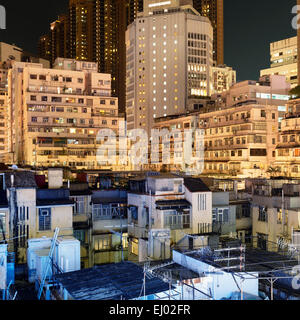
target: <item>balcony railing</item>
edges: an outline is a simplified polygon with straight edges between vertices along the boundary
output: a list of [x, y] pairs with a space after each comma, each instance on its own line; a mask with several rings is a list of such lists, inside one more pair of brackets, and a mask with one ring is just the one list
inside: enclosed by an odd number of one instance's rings
[[170, 216], [166, 216], [164, 220], [164, 224], [165, 228], [170, 228], [171, 230], [190, 229], [191, 227], [191, 222], [190, 215], [168, 215]]

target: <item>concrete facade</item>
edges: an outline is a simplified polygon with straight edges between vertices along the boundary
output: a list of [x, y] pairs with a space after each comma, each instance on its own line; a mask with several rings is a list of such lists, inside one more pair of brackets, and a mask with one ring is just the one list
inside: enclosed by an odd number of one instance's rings
[[178, 7], [179, 1], [168, 1], [160, 3], [156, 2], [159, 12], [152, 14], [147, 10], [152, 8], [146, 6], [146, 11], [138, 16], [134, 23], [129, 26], [126, 35], [127, 64], [126, 91], [126, 102], [128, 129], [144, 129], [149, 134], [154, 123], [154, 119], [168, 115], [181, 113], [189, 109], [189, 100], [211, 95], [211, 68], [213, 64], [213, 29], [208, 18], [200, 16], [198, 12], [190, 6]]

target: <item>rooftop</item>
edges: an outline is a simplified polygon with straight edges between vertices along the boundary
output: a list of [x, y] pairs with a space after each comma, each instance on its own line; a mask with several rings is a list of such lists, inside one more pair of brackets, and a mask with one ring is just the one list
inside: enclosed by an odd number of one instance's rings
[[13, 186], [17, 188], [37, 188], [37, 186], [35, 178], [35, 173], [30, 171], [16, 171], [18, 172], [5, 173], [5, 184], [7, 188], [11, 188], [12, 184], [11, 179], [12, 174], [14, 177], [14, 181]]
[[[68, 292], [75, 300], [87, 300], [91, 301], [102, 300], [132, 300], [140, 297], [144, 278], [144, 273], [142, 268], [130, 262], [125, 262], [121, 263], [105, 265], [79, 271], [57, 275], [56, 279]], [[169, 285], [158, 278], [152, 277], [154, 278], [147, 279], [146, 292], [146, 296], [163, 292], [169, 290]]]
[[187, 189], [191, 192], [210, 192], [210, 190], [206, 184], [200, 179], [189, 178], [185, 178], [184, 180], [184, 184]]
[[[247, 248], [245, 255], [245, 270], [242, 272], [264, 273], [268, 272], [272, 273], [276, 270], [282, 270], [288, 268], [292, 268], [298, 265], [297, 260], [275, 252], [270, 252], [263, 250], [255, 248]], [[187, 251], [186, 255], [197, 260], [202, 261], [215, 267], [216, 268], [222, 268], [225, 272], [228, 266], [227, 262], [215, 262], [215, 259], [222, 258], [219, 254], [213, 253], [213, 251], [206, 251], [205, 253], [200, 251], [196, 251], [188, 253]], [[241, 252], [231, 253], [230, 257], [239, 257]], [[231, 262], [231, 266], [239, 265], [241, 263], [239, 261]], [[230, 269], [230, 271], [235, 272], [240, 272], [240, 268], [238, 267], [234, 269]]]

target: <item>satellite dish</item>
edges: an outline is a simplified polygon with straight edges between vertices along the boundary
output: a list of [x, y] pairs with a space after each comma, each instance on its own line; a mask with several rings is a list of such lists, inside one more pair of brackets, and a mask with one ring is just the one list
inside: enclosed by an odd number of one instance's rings
[[12, 168], [14, 170], [18, 170], [18, 166], [17, 165], [13, 165]]

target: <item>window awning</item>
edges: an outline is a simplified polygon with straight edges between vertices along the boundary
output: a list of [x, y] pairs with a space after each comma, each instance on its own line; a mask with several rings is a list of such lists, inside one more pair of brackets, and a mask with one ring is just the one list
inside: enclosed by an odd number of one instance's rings
[[164, 200], [160, 201], [157, 201], [156, 204], [156, 208], [160, 210], [170, 210], [185, 209], [189, 209], [193, 206], [186, 200]]

